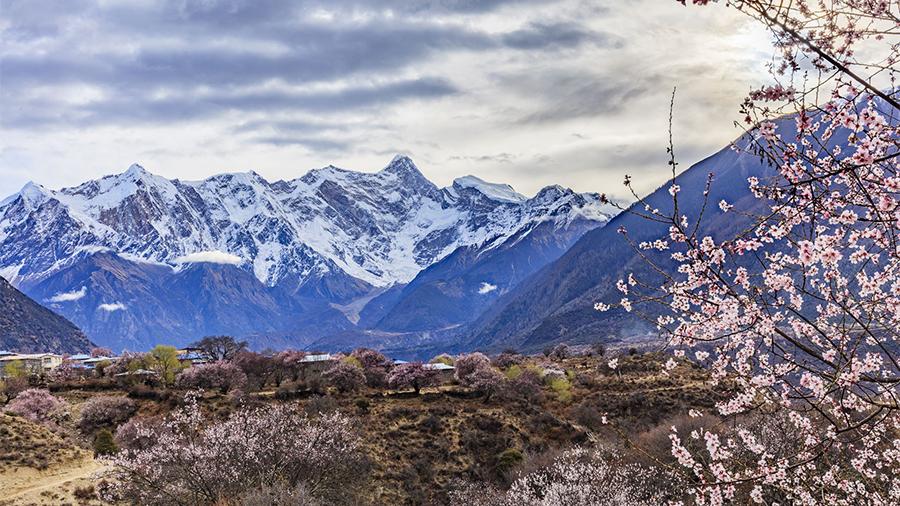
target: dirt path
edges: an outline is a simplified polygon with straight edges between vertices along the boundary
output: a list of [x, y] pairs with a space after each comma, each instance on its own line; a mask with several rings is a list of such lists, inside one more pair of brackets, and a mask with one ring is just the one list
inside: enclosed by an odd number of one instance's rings
[[61, 495], [68, 495], [68, 491], [64, 491], [65, 488], [72, 488], [76, 485], [89, 482], [92, 475], [104, 469], [106, 465], [91, 458], [88, 458], [42, 472], [30, 469], [21, 469], [0, 474], [0, 504], [41, 503], [44, 499], [41, 494], [47, 492], [51, 492]]

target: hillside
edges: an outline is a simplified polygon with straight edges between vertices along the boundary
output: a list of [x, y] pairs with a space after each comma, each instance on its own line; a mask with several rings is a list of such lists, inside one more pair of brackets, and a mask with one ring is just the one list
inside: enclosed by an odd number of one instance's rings
[[[626, 341], [647, 336], [656, 331], [635, 314], [616, 309], [601, 313], [593, 309], [596, 302], [615, 304], [622, 296], [614, 284], [632, 272], [650, 287], [663, 279], [645, 263], [619, 231], [623, 227], [634, 244], [664, 238], [668, 233], [667, 226], [626, 211], [613, 218], [606, 226], [587, 233], [566, 253], [500, 299], [482, 314], [469, 330], [461, 345], [463, 349], [479, 348], [497, 350], [510, 347], [533, 351], [559, 341], [574, 343]], [[742, 212], [752, 211], [761, 203], [749, 193], [747, 179], [752, 176], [764, 178], [772, 174], [774, 170], [753, 154], [737, 152], [730, 146], [692, 166], [677, 176], [680, 212], [694, 220], [703, 205], [703, 193], [709, 173], [713, 176], [708, 206], [701, 227], [701, 236], [726, 237], [740, 231], [747, 222]], [[672, 200], [666, 184], [645, 198], [647, 204], [665, 214], [671, 212]], [[716, 206], [723, 199], [736, 207], [726, 215]], [[664, 268], [675, 265], [661, 254], [657, 259]], [[746, 147], [749, 137], [742, 137], [735, 144]], [[792, 122], [782, 122], [782, 129], [789, 132]], [[641, 211], [642, 204], [635, 204], [632, 210]]]
[[71, 322], [39, 304], [12, 286], [4, 279], [0, 277], [0, 349], [25, 353], [32, 352], [74, 353], [87, 351], [93, 346], [86, 336]]

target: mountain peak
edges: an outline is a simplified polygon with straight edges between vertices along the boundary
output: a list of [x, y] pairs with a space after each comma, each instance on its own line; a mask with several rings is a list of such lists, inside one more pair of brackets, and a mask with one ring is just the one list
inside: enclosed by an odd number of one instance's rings
[[135, 178], [143, 177], [150, 174], [144, 167], [136, 163], [132, 163], [129, 167], [123, 174], [125, 176], [129, 176]]
[[391, 161], [381, 172], [384, 173], [402, 175], [411, 175], [418, 178], [426, 179], [410, 157], [405, 155], [397, 154]]
[[48, 193], [44, 187], [32, 181], [28, 181], [20, 190], [17, 195], [21, 197], [26, 204], [31, 208], [39, 206], [47, 197]]
[[518, 204], [529, 200], [523, 195], [518, 193], [509, 184], [490, 183], [472, 175], [456, 178], [453, 182], [453, 187], [474, 189], [489, 199], [501, 202]]

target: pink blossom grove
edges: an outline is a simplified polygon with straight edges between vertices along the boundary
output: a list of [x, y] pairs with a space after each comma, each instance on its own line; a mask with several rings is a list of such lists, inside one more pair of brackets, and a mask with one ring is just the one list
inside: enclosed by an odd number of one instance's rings
[[365, 462], [361, 452], [360, 440], [349, 418], [336, 412], [311, 419], [294, 405], [283, 404], [239, 410], [223, 421], [212, 420], [203, 414], [194, 395], [189, 394], [185, 406], [174, 412], [162, 423], [144, 423], [131, 427], [130, 437], [144, 442], [122, 451], [110, 461], [112, 469], [107, 475], [112, 485], [104, 493], [108, 499], [138, 504], [221, 504], [253, 491], [275, 486], [299, 487], [325, 503], [334, 503], [337, 498], [350, 499]]
[[[729, 421], [728, 427], [671, 433], [672, 451], [689, 482], [695, 504], [897, 504], [900, 500], [900, 334], [900, 136], [898, 130], [900, 106], [896, 84], [900, 19], [896, 2], [868, 0], [776, 1], [755, 0], [726, 3], [770, 28], [776, 48], [770, 83], [751, 92], [740, 107], [747, 131], [733, 146], [744, 155], [756, 157], [773, 168], [770, 176], [746, 179], [754, 203], [708, 202], [717, 180], [710, 173], [702, 196], [705, 203], [699, 212], [688, 215], [678, 206], [684, 190], [677, 174], [674, 144], [669, 146], [671, 209], [662, 211], [645, 202], [631, 211], [668, 227], [667, 236], [632, 244], [664, 282], [652, 284], [646, 272], [635, 271], [618, 282], [622, 300], [597, 302], [599, 311], [615, 306], [651, 319], [676, 355], [689, 357], [710, 367], [714, 383], [731, 385], [732, 395], [717, 404], [716, 414]], [[742, 229], [724, 237], [712, 233], [703, 224], [725, 215]], [[776, 445], [772, 425], [791, 435], [791, 445]], [[693, 0], [706, 8], [726, 8], [725, 2]]]

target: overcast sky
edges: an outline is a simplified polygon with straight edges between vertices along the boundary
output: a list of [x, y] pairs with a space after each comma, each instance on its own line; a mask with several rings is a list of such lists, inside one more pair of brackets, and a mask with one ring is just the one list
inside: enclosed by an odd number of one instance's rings
[[362, 171], [378, 171], [397, 153], [409, 154], [428, 178], [442, 186], [467, 173], [509, 184], [529, 196], [548, 183], [621, 196], [623, 174], [632, 174], [639, 188], [652, 189], [665, 179], [668, 100], [673, 86], [677, 86], [675, 138], [683, 168], [721, 148], [740, 133], [733, 125], [740, 101], [750, 88], [765, 82], [765, 62], [772, 56], [766, 33], [723, 4], [706, 8], [682, 7], [673, 0], [518, 1], [490, 0], [356, 0], [314, 1], [230, 0], [111, 1], [93, 0], [0, 0], [0, 197], [13, 193], [30, 179], [54, 189], [123, 170], [136, 161], [153, 172], [171, 178], [200, 179], [216, 173], [255, 170], [270, 180], [296, 178], [310, 169], [330, 164]]

